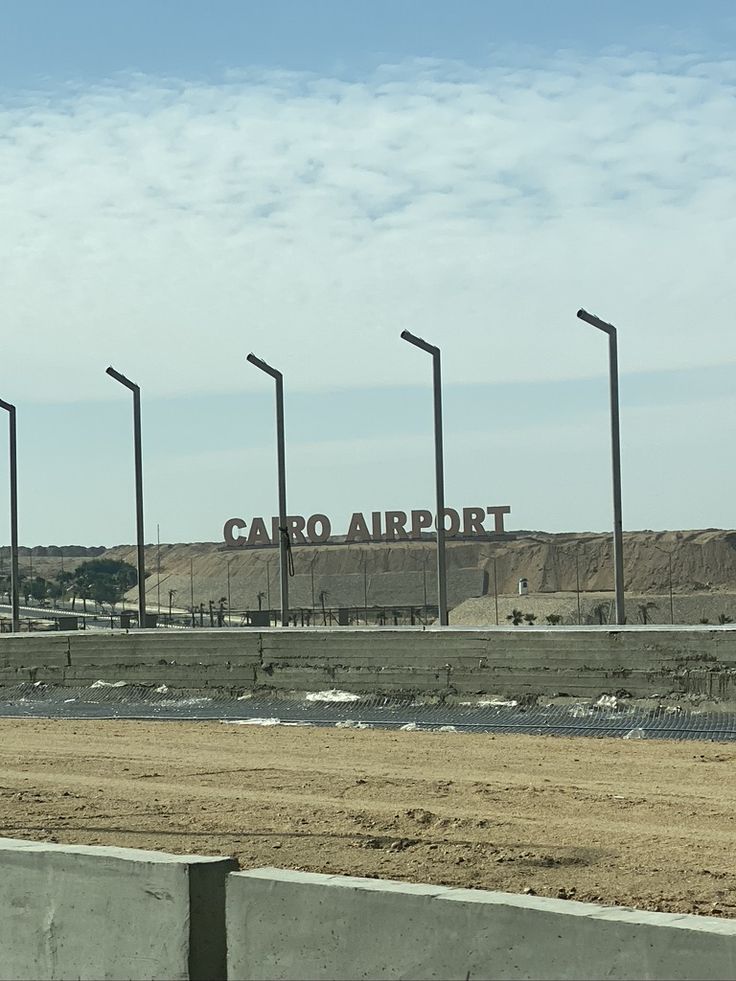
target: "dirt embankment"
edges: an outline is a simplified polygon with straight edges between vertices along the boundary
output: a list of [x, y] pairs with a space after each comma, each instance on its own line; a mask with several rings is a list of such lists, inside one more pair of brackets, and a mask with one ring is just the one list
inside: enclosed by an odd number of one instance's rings
[[169, 723], [9, 720], [0, 722], [0, 834], [12, 837], [236, 856], [243, 867], [274, 866], [555, 896], [661, 910], [736, 916], [736, 858], [733, 848], [736, 747], [703, 743], [401, 732], [270, 729], [214, 723]]
[[[519, 578], [528, 579], [530, 592], [540, 597], [579, 591], [599, 603], [612, 597], [612, 544], [610, 535], [521, 533], [486, 541], [449, 541], [447, 550], [448, 576], [455, 607], [469, 596], [488, 595], [516, 596]], [[434, 542], [399, 542], [386, 544], [301, 546], [293, 550], [296, 579], [292, 583], [297, 605], [319, 605], [322, 593], [327, 606], [361, 606], [367, 594], [369, 604], [422, 605], [425, 595], [431, 604], [436, 591]], [[277, 607], [279, 591], [278, 551], [274, 549], [225, 549], [222, 543], [149, 545], [146, 550], [148, 604], [167, 609], [171, 590], [172, 606], [184, 609], [229, 597], [233, 609], [257, 609], [259, 605]], [[624, 539], [625, 587], [633, 602], [642, 597], [656, 603], [660, 610], [652, 615], [652, 622], [668, 621], [670, 579], [675, 596], [736, 594], [736, 531], [707, 530], [668, 532], [629, 532]], [[718, 599], [713, 610], [682, 605], [677, 622], [697, 622], [702, 615], [715, 623], [720, 608]], [[60, 556], [48, 554], [33, 556], [35, 574], [50, 575], [61, 566]], [[135, 547], [120, 545], [102, 554], [135, 563]], [[66, 569], [74, 568], [84, 557], [67, 555], [64, 560]], [[29, 558], [22, 558], [22, 572], [28, 574]], [[134, 589], [127, 596], [131, 603], [137, 602]], [[486, 613], [478, 623], [491, 622]]]
[[[531, 533], [486, 541], [449, 541], [447, 551], [449, 573], [456, 569], [477, 568], [487, 571], [492, 592], [494, 572], [500, 594], [515, 594], [519, 578], [526, 577], [533, 592], [575, 591], [577, 582], [585, 593], [612, 589], [612, 543], [610, 535]], [[624, 535], [626, 589], [634, 593], [668, 592], [671, 556], [673, 589], [687, 593], [714, 590], [736, 591], [736, 532], [710, 530], [666, 532], [631, 532]], [[299, 546], [293, 550], [296, 574], [326, 576], [412, 572], [434, 574], [435, 550], [433, 542], [400, 542], [364, 545]], [[195, 577], [213, 579], [227, 586], [227, 565], [229, 560], [231, 580], [253, 578], [265, 580], [268, 565], [275, 586], [279, 552], [274, 549], [225, 549], [221, 543], [161, 545], [161, 572], [188, 580], [193, 562]], [[132, 546], [118, 546], [105, 553], [131, 560], [135, 554]], [[147, 547], [147, 568], [153, 573], [156, 568], [156, 546]]]
[[[537, 533], [482, 542], [460, 541], [447, 544], [448, 580], [468, 570], [477, 570], [479, 576], [465, 579], [472, 591], [465, 596], [495, 593], [515, 596], [520, 577], [528, 579], [530, 591], [537, 594], [574, 593], [578, 586], [584, 594], [612, 593], [612, 544], [610, 535]], [[685, 532], [633, 532], [625, 534], [625, 590], [635, 596], [669, 595], [671, 562], [673, 592], [680, 594], [736, 592], [736, 533], [713, 530]], [[190, 603], [193, 577], [195, 604], [228, 595], [228, 579], [232, 608], [257, 608], [259, 592], [263, 605], [276, 605], [278, 594], [278, 552], [273, 549], [225, 549], [219, 542], [160, 546], [161, 580], [158, 590], [166, 605], [169, 589], [175, 589], [174, 602], [184, 607]], [[353, 578], [360, 598], [364, 576], [370, 581], [389, 575], [394, 577], [396, 604], [422, 603], [425, 584], [432, 603], [436, 560], [434, 543], [405, 543], [294, 548], [293, 552], [296, 577], [312, 584], [315, 597], [325, 590], [328, 604], [337, 599], [339, 579]], [[147, 550], [150, 601], [157, 589], [157, 553], [154, 545]], [[135, 562], [133, 547], [119, 546], [106, 553]]]

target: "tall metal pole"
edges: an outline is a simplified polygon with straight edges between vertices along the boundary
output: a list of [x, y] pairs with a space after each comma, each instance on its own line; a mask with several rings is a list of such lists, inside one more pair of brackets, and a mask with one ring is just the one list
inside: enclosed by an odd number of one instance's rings
[[578, 625], [581, 625], [581, 613], [580, 590], [579, 561], [579, 553], [578, 544], [576, 541], [575, 548], [576, 574], [576, 585], [577, 607], [577, 621]]
[[133, 396], [134, 445], [137, 547], [138, 601], [138, 628], [144, 628], [146, 624], [146, 607], [144, 535], [143, 487], [142, 466], [141, 413], [140, 387], [111, 367], [107, 367], [106, 373], [130, 390]]
[[161, 613], [160, 587], [161, 579], [160, 548], [160, 526], [157, 522], [157, 614], [160, 619]]
[[16, 410], [15, 406], [0, 399], [0, 407], [9, 413], [9, 448], [10, 482], [11, 568], [11, 614], [12, 632], [20, 632], [19, 579], [18, 552], [18, 514], [17, 491], [17, 450], [16, 427]]
[[440, 349], [404, 329], [401, 333], [401, 338], [432, 355], [433, 365], [434, 423], [436, 504], [438, 595], [438, 604], [439, 622], [442, 627], [448, 624], [445, 536], [444, 474], [443, 453], [441, 378], [441, 356]]
[[193, 562], [193, 558], [190, 558], [190, 604], [192, 619], [192, 627], [196, 626], [194, 599], [194, 585]]
[[494, 592], [495, 614], [495, 620], [497, 626], [499, 623], [498, 594], [497, 569], [497, 561], [495, 556], [493, 560], [494, 578]]
[[286, 496], [285, 449], [284, 426], [283, 383], [283, 374], [251, 353], [246, 358], [252, 364], [275, 379], [276, 393], [277, 462], [278, 469], [279, 545], [281, 607], [281, 626], [288, 626], [289, 609], [288, 586], [289, 570], [288, 566], [289, 532], [287, 525]]
[[227, 595], [228, 617], [228, 626], [231, 626], [231, 577], [230, 568], [232, 559], [227, 559]]
[[618, 378], [617, 335], [615, 327], [582, 309], [577, 312], [578, 318], [606, 333], [609, 341], [609, 375], [612, 471], [614, 525], [613, 532], [616, 620], [617, 625], [625, 623], [622, 516], [621, 491], [620, 436]]

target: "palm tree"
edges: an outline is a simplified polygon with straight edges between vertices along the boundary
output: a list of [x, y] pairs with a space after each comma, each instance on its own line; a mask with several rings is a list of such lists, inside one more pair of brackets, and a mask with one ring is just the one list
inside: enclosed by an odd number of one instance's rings
[[506, 619], [510, 621], [515, 625], [519, 625], [523, 622], [524, 616], [521, 610], [514, 608], [511, 614], [507, 615]]
[[647, 601], [638, 605], [638, 610], [642, 622], [645, 626], [649, 621], [649, 611], [657, 608], [657, 604], [652, 601]]
[[257, 593], [258, 609], [260, 612], [262, 609], [262, 601], [266, 598], [266, 594], [263, 590]]
[[536, 621], [537, 617], [534, 613], [526, 613], [523, 618], [527, 623], [530, 627]]
[[552, 613], [553, 614], [548, 614], [545, 618], [548, 624], [552, 625], [556, 625], [560, 623], [562, 619], [561, 615], [556, 614]]
[[734, 622], [731, 617], [724, 613], [720, 613], [718, 616], [718, 623], [723, 625]]
[[593, 610], [594, 615], [598, 616], [598, 621], [600, 625], [602, 625], [607, 622], [608, 616], [609, 604], [602, 603], [597, 605]]
[[319, 599], [322, 611], [323, 617], [323, 625], [327, 625], [326, 613], [325, 606], [325, 598], [329, 595], [328, 591], [322, 589], [319, 594]]
[[90, 597], [92, 584], [89, 578], [85, 576], [81, 576], [77, 582], [77, 592], [83, 602], [83, 613], [87, 612], [86, 602]]

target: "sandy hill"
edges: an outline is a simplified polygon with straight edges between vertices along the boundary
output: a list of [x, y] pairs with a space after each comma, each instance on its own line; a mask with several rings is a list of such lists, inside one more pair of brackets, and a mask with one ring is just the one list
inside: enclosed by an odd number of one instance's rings
[[[524, 532], [487, 540], [447, 542], [449, 604], [455, 608], [468, 598], [494, 595], [494, 581], [499, 595], [515, 596], [519, 578], [528, 578], [530, 593], [540, 597], [561, 594], [575, 595], [578, 588], [598, 603], [611, 594], [613, 577], [611, 536], [605, 534]], [[294, 576], [290, 582], [291, 606], [344, 606], [419, 605], [434, 602], [436, 591], [436, 556], [434, 543], [427, 541], [348, 545], [302, 546], [293, 548]], [[146, 551], [148, 602], [167, 610], [171, 589], [173, 607], [185, 608], [229, 596], [232, 609], [257, 609], [260, 604], [277, 608], [279, 600], [278, 550], [274, 549], [225, 549], [222, 543], [148, 545]], [[697, 531], [629, 532], [624, 535], [626, 591], [633, 596], [669, 596], [671, 562], [673, 591], [677, 594], [736, 594], [736, 532], [711, 529]], [[51, 575], [62, 566], [72, 570], [79, 562], [102, 554], [135, 563], [135, 546], [121, 545], [104, 551], [98, 548], [39, 546], [21, 551], [21, 570], [27, 575], [31, 560], [35, 575]], [[0, 557], [7, 565], [7, 548], [0, 550]], [[128, 597], [135, 603], [135, 590]]]
[[[548, 534], [539, 532], [482, 541], [460, 541], [447, 543], [448, 576], [451, 606], [468, 597], [494, 593], [494, 576], [499, 594], [516, 594], [519, 578], [528, 578], [530, 593], [575, 593], [578, 584], [583, 593], [605, 593], [612, 589], [612, 536], [599, 534]], [[311, 605], [311, 596], [325, 592], [327, 605], [362, 605], [367, 585], [369, 604], [422, 604], [425, 588], [431, 603], [436, 589], [435, 548], [432, 542], [400, 542], [387, 544], [304, 546], [293, 549], [295, 575], [290, 586], [297, 605]], [[668, 594], [670, 584], [670, 562], [675, 593], [736, 592], [736, 532], [719, 530], [664, 532], [630, 532], [624, 535], [626, 590], [633, 594]], [[259, 592], [275, 606], [278, 602], [278, 552], [274, 549], [225, 549], [219, 542], [160, 546], [160, 591], [163, 606], [168, 602], [168, 589], [175, 589], [175, 605], [190, 605], [193, 579], [195, 604], [227, 595], [228, 570], [232, 608], [256, 608]], [[149, 580], [149, 599], [159, 583], [156, 546], [149, 546], [146, 558]], [[119, 546], [104, 553], [135, 562], [135, 548]]]

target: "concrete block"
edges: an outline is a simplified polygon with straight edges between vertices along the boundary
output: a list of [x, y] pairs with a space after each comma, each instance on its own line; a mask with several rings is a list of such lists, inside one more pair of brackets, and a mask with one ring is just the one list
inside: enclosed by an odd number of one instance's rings
[[670, 979], [731, 979], [736, 977], [736, 922], [712, 918], [654, 913], [535, 897], [346, 877], [261, 869], [229, 875], [227, 886], [228, 977], [231, 981], [255, 979], [504, 979]]
[[56, 633], [48, 633], [38, 634], [31, 633], [27, 634], [0, 634], [0, 668], [22, 668], [26, 670], [35, 666], [62, 666], [68, 663], [68, 635]]
[[67, 846], [0, 838], [0, 979], [217, 979], [226, 977], [224, 922], [225, 878], [237, 865], [232, 859], [171, 855], [132, 849], [86, 846]]
[[282, 629], [217, 629], [72, 632], [68, 634], [4, 635], [0, 638], [0, 684], [33, 681], [85, 684], [100, 679], [195, 688], [309, 689], [338, 683], [354, 690], [383, 692], [455, 690], [460, 693], [502, 690], [511, 696], [526, 691], [542, 694], [561, 692], [589, 698], [603, 691], [624, 688], [637, 697], [667, 691], [702, 693], [710, 697], [731, 698], [736, 690], [736, 628], [699, 629], [641, 626], [615, 628], [581, 627], [532, 628], [503, 626], [496, 628], [448, 628], [375, 627]]

